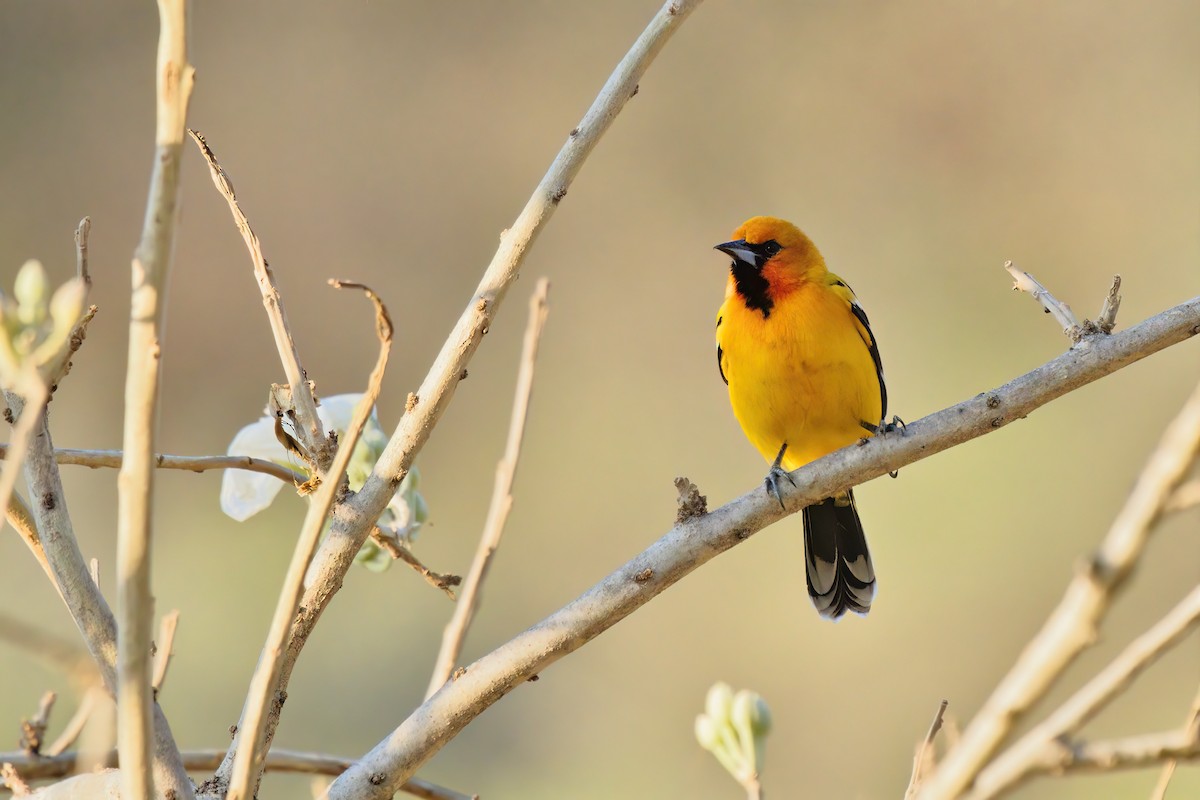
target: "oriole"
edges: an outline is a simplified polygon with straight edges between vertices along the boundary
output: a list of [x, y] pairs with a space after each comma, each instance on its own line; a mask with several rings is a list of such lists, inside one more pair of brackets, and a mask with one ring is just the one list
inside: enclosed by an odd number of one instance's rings
[[[732, 240], [714, 248], [733, 257], [724, 302], [718, 313], [716, 332], [718, 367], [728, 387], [732, 409], [747, 438], [772, 465], [766, 480], [767, 489], [780, 498], [778, 481], [800, 466], [882, 430], [887, 398], [880, 354], [865, 313], [848, 284], [829, 270], [814, 243], [793, 224], [773, 217], [753, 217], [735, 231]], [[852, 493], [848, 491], [803, 509], [807, 587], [811, 599], [821, 616], [836, 620], [848, 610], [866, 614], [876, 590], [874, 569]]]

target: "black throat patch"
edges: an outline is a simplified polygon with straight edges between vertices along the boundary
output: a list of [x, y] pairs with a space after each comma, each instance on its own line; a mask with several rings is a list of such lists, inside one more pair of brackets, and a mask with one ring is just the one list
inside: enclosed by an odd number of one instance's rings
[[731, 273], [735, 281], [737, 291], [748, 308], [761, 312], [764, 318], [768, 318], [773, 307], [773, 302], [768, 293], [769, 283], [762, 275], [760, 270], [751, 265], [736, 259], [731, 266]]

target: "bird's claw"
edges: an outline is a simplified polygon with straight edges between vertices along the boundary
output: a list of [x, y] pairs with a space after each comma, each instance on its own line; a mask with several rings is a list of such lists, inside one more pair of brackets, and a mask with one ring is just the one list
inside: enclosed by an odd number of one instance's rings
[[782, 480], [786, 480], [794, 487], [796, 486], [795, 482], [787, 471], [778, 465], [772, 465], [770, 470], [764, 481], [767, 492], [775, 497], [782, 508], [786, 508], [782, 496], [780, 485]]
[[903, 436], [907, 431], [907, 427], [905, 422], [899, 417], [894, 415], [891, 421], [882, 426], [882, 433], [887, 434], [898, 432]]

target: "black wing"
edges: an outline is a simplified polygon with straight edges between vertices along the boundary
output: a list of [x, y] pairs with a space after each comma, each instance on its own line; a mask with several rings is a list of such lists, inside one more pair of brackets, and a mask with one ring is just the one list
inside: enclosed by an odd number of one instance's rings
[[881, 397], [881, 424], [887, 413], [887, 393], [880, 353], [867, 316], [864, 309], [856, 300], [852, 300], [850, 306], [852, 312], [862, 325], [866, 332], [868, 339], [867, 343], [876, 368]]

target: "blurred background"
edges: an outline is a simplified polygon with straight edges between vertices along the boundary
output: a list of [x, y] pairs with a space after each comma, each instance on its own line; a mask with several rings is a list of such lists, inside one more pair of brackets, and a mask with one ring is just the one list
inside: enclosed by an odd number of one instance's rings
[[[769, 213], [797, 221], [860, 294], [882, 347], [893, 411], [910, 421], [1003, 383], [1063, 352], [1067, 341], [1000, 267], [1013, 258], [1083, 316], [1094, 316], [1114, 272], [1124, 276], [1121, 328], [1195, 295], [1200, 284], [1200, 5], [1190, 2], [798, 3], [705, 3], [663, 51], [541, 237], [419, 464], [432, 517], [416, 551], [435, 570], [464, 573], [475, 548], [505, 435], [528, 294], [539, 274], [552, 279], [551, 303], [514, 508], [465, 656], [472, 661], [578, 595], [671, 528], [677, 474], [692, 478], [715, 506], [759, 485], [767, 467], [739, 433], [715, 364], [712, 331], [728, 259], [710, 250], [748, 216]], [[773, 798], [899, 798], [914, 751], [942, 697], [965, 723], [1060, 597], [1075, 564], [1103, 535], [1149, 451], [1200, 375], [1200, 349], [1191, 341], [1054, 402], [1025, 421], [858, 489], [858, 505], [873, 546], [881, 587], [869, 619], [819, 620], [805, 595], [799, 518], [789, 518], [707, 565], [606, 634], [497, 704], [436, 756], [419, 775], [485, 798], [734, 798], [742, 791], [693, 740], [692, 722], [714, 680], [761, 691], [776, 716], [763, 781]], [[472, 292], [499, 239], [608, 75], [659, 6], [655, 0], [590, 3], [242, 2], [197, 3], [190, 38], [198, 78], [189, 120], [215, 148], [274, 267], [307, 369], [323, 395], [361, 390], [376, 353], [370, 308], [359, 295], [327, 288], [329, 276], [366, 281], [385, 298], [397, 323], [397, 344], [378, 412], [390, 431]], [[119, 448], [130, 258], [139, 235], [152, 153], [156, 13], [152, 2], [54, 2], [0, 4], [0, 277], [7, 288], [25, 258], [40, 257], [58, 281], [72, 274], [74, 225], [89, 214], [96, 319], [51, 412], [58, 447]], [[292, 495], [240, 525], [218, 511], [219, 474], [159, 473], [153, 582], [160, 609], [183, 612], [163, 704], [182, 748], [223, 747], [238, 715], [304, 508]], [[270, 382], [283, 380], [244, 246], [196, 151], [188, 145], [166, 340], [160, 450], [215, 455], [262, 410]], [[421, 700], [451, 603], [400, 565], [381, 575], [355, 568], [308, 645], [292, 683], [277, 745], [357, 756], [386, 734]], [[1056, 699], [1093, 672], [1200, 580], [1199, 510], [1167, 521], [1092, 650], [1074, 666]], [[1200, 673], [1200, 644], [1193, 636], [1086, 730], [1092, 737], [1149, 732], [1181, 725]], [[114, 599], [116, 472], [65, 468], [68, 499], [85, 555], [99, 558], [104, 591]], [[74, 705], [68, 681], [29, 653], [0, 642], [0, 736], [9, 748], [45, 688], [62, 690], [53, 735]], [[72, 639], [74, 626], [16, 535], [0, 535], [0, 606]], [[1015, 794], [1024, 798], [1146, 797], [1158, 774], [1035, 781]], [[307, 797], [306, 779], [269, 777], [262, 797]], [[1172, 796], [1200, 796], [1200, 768], [1181, 767]]]

